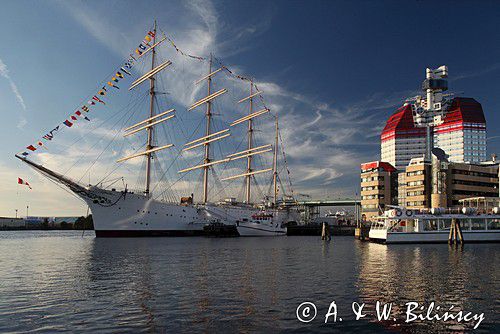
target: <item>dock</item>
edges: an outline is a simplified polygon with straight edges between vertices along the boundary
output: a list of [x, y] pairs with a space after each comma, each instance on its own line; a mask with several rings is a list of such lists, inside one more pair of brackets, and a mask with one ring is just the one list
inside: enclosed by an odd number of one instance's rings
[[[287, 227], [287, 236], [322, 236], [322, 224], [314, 224], [309, 224], [291, 226]], [[354, 226], [330, 226], [330, 234], [333, 236], [354, 236], [356, 227]]]

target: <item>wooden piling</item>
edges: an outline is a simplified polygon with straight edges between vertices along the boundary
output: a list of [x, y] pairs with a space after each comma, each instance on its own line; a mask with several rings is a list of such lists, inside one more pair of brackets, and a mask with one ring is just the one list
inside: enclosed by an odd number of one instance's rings
[[331, 235], [330, 228], [328, 224], [329, 223], [323, 222], [322, 231], [322, 240], [325, 240], [330, 241], [331, 239]]
[[463, 234], [461, 228], [460, 221], [457, 221], [456, 224], [456, 228], [458, 237], [460, 241], [460, 244], [463, 244], [464, 243]]
[[453, 240], [454, 223], [454, 219], [453, 218], [450, 226], [450, 228], [448, 242], [450, 244], [452, 244]]
[[459, 243], [462, 244], [464, 243], [463, 234], [461, 229], [460, 222], [455, 218], [453, 218], [451, 222], [450, 231], [448, 240], [449, 244], [455, 244]]

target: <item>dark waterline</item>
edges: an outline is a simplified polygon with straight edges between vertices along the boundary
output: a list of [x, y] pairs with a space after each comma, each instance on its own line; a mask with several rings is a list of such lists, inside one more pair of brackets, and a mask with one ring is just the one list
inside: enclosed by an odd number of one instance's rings
[[[190, 238], [159, 238], [95, 239], [93, 232], [58, 231], [2, 231], [0, 235], [0, 332], [54, 331], [133, 332], [345, 332], [389, 332], [432, 333], [439, 331], [463, 331], [471, 328], [474, 324], [433, 322], [404, 324], [404, 303], [414, 300], [427, 305], [433, 300], [443, 308], [455, 305], [458, 309], [485, 314], [485, 319], [479, 327], [478, 332], [500, 333], [500, 275], [499, 244], [466, 244], [463, 249], [440, 245], [383, 245], [359, 242], [350, 237], [334, 237], [331, 243], [322, 242], [319, 237], [237, 238], [220, 239], [196, 237]], [[351, 307], [352, 302], [366, 303], [367, 313], [373, 313], [376, 300], [394, 303], [393, 309], [399, 321], [377, 322], [372, 314], [366, 318], [355, 322]], [[300, 323], [296, 317], [296, 307], [304, 301], [314, 302], [318, 310], [318, 316], [310, 323]], [[324, 317], [330, 304], [335, 299], [342, 322], [324, 324]]]

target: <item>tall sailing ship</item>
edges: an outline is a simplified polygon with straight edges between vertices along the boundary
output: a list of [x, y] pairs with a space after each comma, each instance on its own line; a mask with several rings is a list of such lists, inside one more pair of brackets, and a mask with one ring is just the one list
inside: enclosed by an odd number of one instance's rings
[[[206, 82], [207, 94], [189, 106], [184, 113], [191, 113], [198, 110], [204, 111], [204, 136], [185, 142], [182, 149], [178, 149], [178, 155], [189, 154], [193, 152], [203, 156], [201, 163], [181, 169], [177, 172], [181, 179], [186, 173], [194, 173], [201, 171], [201, 194], [199, 201], [195, 201], [193, 193], [178, 200], [167, 200], [154, 195], [152, 190], [153, 164], [165, 160], [160, 154], [175, 147], [173, 143], [159, 143], [156, 128], [177, 116], [176, 110], [172, 108], [159, 112], [158, 101], [160, 72], [174, 65], [170, 59], [158, 63], [157, 50], [164, 38], [157, 41], [157, 28], [155, 23], [151, 42], [148, 49], [141, 53], [140, 57], [151, 57], [151, 69], [135, 80], [130, 86], [129, 91], [149, 81], [149, 107], [147, 118], [125, 127], [124, 137], [129, 137], [146, 132], [145, 148], [117, 160], [118, 165], [133, 159], [144, 159], [144, 191], [130, 191], [126, 186], [121, 190], [104, 188], [103, 182], [92, 185], [85, 185], [29, 159], [24, 155], [15, 155], [22, 161], [53, 181], [63, 185], [86, 202], [92, 213], [96, 237], [169, 236], [181, 236], [202, 235], [206, 224], [216, 223], [235, 226], [241, 236], [277, 236], [286, 234], [286, 224], [297, 221], [299, 216], [291, 197], [287, 197], [279, 186], [280, 180], [278, 165], [280, 148], [278, 118], [274, 115], [274, 144], [257, 145], [255, 138], [255, 122], [258, 117], [271, 114], [270, 109], [265, 106], [261, 109], [256, 110], [256, 101], [262, 94], [252, 80], [248, 80], [249, 95], [240, 99], [237, 104], [246, 104], [249, 112], [244, 116], [231, 121], [228, 128], [214, 131], [213, 119], [221, 114], [214, 113], [214, 104], [216, 99], [229, 91], [225, 88], [214, 90], [213, 79], [228, 68], [221, 64], [219, 68], [214, 68], [214, 58], [211, 54], [208, 60], [208, 73], [196, 82], [196, 86]], [[244, 179], [244, 200], [239, 202], [233, 197], [222, 199], [210, 199], [211, 176], [216, 166], [225, 166], [234, 161], [246, 161], [245, 168], [241, 173], [218, 179], [213, 183]], [[213, 145], [217, 142], [221, 142], [246, 125], [246, 148], [226, 154], [216, 159]], [[252, 204], [252, 183], [256, 175], [270, 173], [272, 194]], [[256, 169], [255, 159], [267, 153], [273, 154], [272, 165], [262, 169]]]

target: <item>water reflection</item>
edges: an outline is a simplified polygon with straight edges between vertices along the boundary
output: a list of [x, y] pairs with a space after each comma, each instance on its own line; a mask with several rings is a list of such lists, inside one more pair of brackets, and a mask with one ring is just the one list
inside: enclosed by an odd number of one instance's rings
[[[305, 332], [357, 331], [365, 333], [386, 330], [429, 332], [445, 329], [463, 330], [450, 324], [423, 323], [411, 328], [400, 322], [382, 324], [367, 320], [355, 321], [350, 309], [352, 301], [361, 301], [373, 306], [375, 301], [394, 302], [394, 310], [404, 313], [404, 303], [408, 301], [429, 302], [434, 300], [442, 305], [454, 304], [467, 310], [485, 312], [488, 324], [482, 324], [480, 329], [492, 330], [500, 312], [497, 292], [500, 285], [499, 261], [496, 255], [500, 247], [496, 245], [466, 245], [462, 250], [440, 245], [418, 246], [389, 246], [357, 242], [348, 237], [333, 238], [329, 243], [314, 237], [218, 239], [188, 238], [97, 239], [79, 234], [53, 233], [0, 235], [0, 254], [7, 254], [0, 259], [0, 332], [53, 331], [57, 330], [107, 332], [272, 332], [280, 331]], [[295, 315], [295, 308], [304, 301], [314, 301], [318, 307], [318, 318], [310, 324], [299, 323]], [[341, 325], [323, 324], [325, 311], [332, 300], [336, 301], [345, 320]]]
[[[427, 306], [433, 301], [440, 305], [442, 310], [455, 306], [454, 310], [463, 310], [480, 313], [484, 312], [487, 319], [494, 318], [499, 309], [498, 304], [489, 296], [498, 294], [497, 288], [498, 282], [498, 261], [494, 256], [497, 246], [479, 245], [466, 245], [462, 247], [450, 247], [443, 245], [383, 245], [370, 243], [366, 247], [360, 269], [358, 282], [360, 297], [366, 303], [371, 312], [376, 312], [374, 306], [377, 300], [383, 303], [393, 303], [393, 311], [399, 321], [388, 321], [383, 324], [388, 328], [406, 331], [434, 332], [442, 330], [461, 331], [472, 328], [473, 324], [466, 324], [451, 320], [447, 322], [412, 322], [410, 326], [404, 323], [406, 308], [405, 303], [414, 301]], [[483, 323], [480, 328], [485, 331], [491, 330], [493, 325]], [[484, 262], [485, 258], [494, 259], [493, 263]]]

